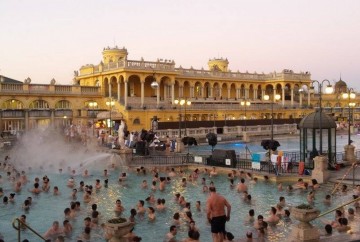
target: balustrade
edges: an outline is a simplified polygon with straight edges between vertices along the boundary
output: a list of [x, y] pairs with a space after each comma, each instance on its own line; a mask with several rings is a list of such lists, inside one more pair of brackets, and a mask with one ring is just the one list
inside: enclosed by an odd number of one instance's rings
[[[85, 86], [61, 85], [57, 85], [33, 84], [21, 84], [23, 83], [18, 84], [0, 83], [0, 88], [1, 92], [6, 93], [26, 93], [33, 94], [44, 93], [48, 94], [52, 93], [61, 94], [74, 94], [78, 95], [85, 94], [101, 94], [100, 91], [100, 87], [89, 86]], [[80, 90], [81, 88], [81, 94], [80, 92], [79, 94]]]

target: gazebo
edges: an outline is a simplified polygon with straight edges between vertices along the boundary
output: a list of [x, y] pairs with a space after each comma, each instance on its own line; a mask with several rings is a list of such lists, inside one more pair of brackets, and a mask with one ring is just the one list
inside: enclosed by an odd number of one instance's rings
[[311, 113], [306, 116], [301, 120], [299, 125], [300, 131], [300, 161], [305, 161], [305, 168], [314, 169], [312, 160], [322, 152], [325, 155], [327, 155], [329, 165], [336, 162], [336, 124], [333, 118], [323, 112], [318, 111]]

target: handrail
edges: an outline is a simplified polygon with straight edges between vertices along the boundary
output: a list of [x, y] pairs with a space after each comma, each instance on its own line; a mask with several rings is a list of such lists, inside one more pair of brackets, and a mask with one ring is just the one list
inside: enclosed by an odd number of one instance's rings
[[360, 200], [360, 197], [357, 198], [349, 202], [343, 204], [339, 206], [328, 211], [323, 213], [316, 217], [318, 218], [328, 214], [342, 207], [343, 207], [352, 203]]
[[351, 170], [355, 168], [355, 163], [352, 164], [352, 165], [343, 176], [340, 182], [336, 184], [332, 192], [331, 193], [332, 196], [338, 188], [342, 183], [343, 181], [349, 173]]
[[[13, 222], [12, 223], [13, 228], [17, 230], [18, 230], [18, 241], [21, 242], [20, 233], [20, 225], [23, 225], [44, 241], [45, 241], [47, 240], [43, 237], [28, 225], [27, 224], [22, 222], [19, 218], [15, 218]], [[15, 224], [16, 220], [18, 222], [18, 226], [17, 228]]]

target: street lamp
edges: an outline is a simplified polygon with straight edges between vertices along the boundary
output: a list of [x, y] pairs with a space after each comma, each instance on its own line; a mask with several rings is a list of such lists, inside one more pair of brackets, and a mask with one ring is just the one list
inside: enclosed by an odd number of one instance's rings
[[319, 141], [319, 154], [322, 155], [322, 91], [324, 83], [327, 83], [327, 85], [325, 89], [325, 93], [328, 94], [332, 93], [333, 92], [333, 88], [329, 81], [329, 80], [326, 79], [321, 82], [320, 82], [316, 80], [312, 81], [310, 88], [310, 92], [314, 93], [314, 83], [317, 83], [318, 85], [319, 99], [319, 113], [320, 111], [319, 120], [319, 128], [320, 132]]
[[112, 116], [111, 118], [112, 112], [112, 108], [115, 104], [115, 100], [114, 102], [112, 99], [111, 97], [109, 102], [108, 100], [106, 103], [107, 107], [108, 105], [110, 109], [110, 116], [109, 114], [110, 122], [109, 127], [110, 135], [112, 135]]
[[174, 104], [177, 105], [179, 105], [179, 136], [181, 139], [181, 107], [184, 106], [184, 111], [185, 109], [184, 116], [185, 128], [185, 132], [184, 134], [186, 138], [187, 134], [186, 119], [186, 106], [190, 106], [191, 105], [191, 101], [190, 101], [186, 99], [176, 99], [175, 101], [174, 99]]
[[[281, 99], [281, 95], [280, 94], [276, 94], [274, 97], [274, 99], [275, 100], [271, 101], [271, 142], [273, 142], [273, 123], [274, 119], [273, 108], [274, 101], [277, 101]], [[270, 97], [269, 95], [264, 95], [263, 99], [267, 101], [271, 98]]]
[[246, 122], [247, 118], [246, 113], [246, 107], [251, 105], [251, 102], [244, 100], [245, 101], [241, 101], [240, 104], [240, 105], [244, 107], [244, 113], [245, 127], [245, 132], [247, 128]]
[[351, 134], [350, 130], [351, 122], [351, 108], [355, 106], [355, 103], [353, 102], [351, 102], [351, 100], [356, 98], [356, 95], [353, 89], [354, 88], [348, 88], [345, 93], [342, 94], [343, 99], [344, 99], [348, 101], [348, 145], [351, 145]]
[[91, 115], [93, 119], [92, 120], [92, 127], [93, 125], [92, 129], [93, 135], [94, 137], [94, 124], [95, 126], [94, 121], [95, 113], [95, 109], [98, 105], [97, 102], [89, 102], [89, 104], [88, 104], [90, 108], [92, 111]]
[[[251, 105], [251, 102], [247, 101], [248, 100], [244, 100], [240, 102], [240, 105], [244, 107], [244, 112], [245, 128], [245, 133], [247, 130], [247, 120], [246, 111], [246, 107]], [[247, 156], [248, 148], [246, 143], [245, 143], [245, 159], [247, 160]], [[244, 135], [243, 136], [243, 140], [246, 142], [246, 140], [248, 139], [244, 139]]]

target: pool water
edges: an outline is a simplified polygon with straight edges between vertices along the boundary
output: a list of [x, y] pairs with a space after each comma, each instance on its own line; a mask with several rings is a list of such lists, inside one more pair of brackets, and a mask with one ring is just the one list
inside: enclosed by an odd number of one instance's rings
[[[178, 192], [191, 202], [193, 217], [200, 232], [200, 241], [211, 241], [210, 225], [207, 223], [206, 214], [204, 210], [208, 194], [202, 192], [201, 178], [206, 176], [207, 184], [213, 181], [219, 194], [225, 196], [232, 206], [231, 220], [226, 225], [226, 229], [234, 234], [235, 238], [244, 238], [247, 231], [253, 231], [253, 225], [245, 222], [249, 209], [255, 209], [255, 217], [260, 214], [267, 218], [271, 207], [276, 205], [280, 196], [285, 196], [288, 206], [306, 203], [306, 196], [308, 192], [298, 190], [291, 193], [277, 190], [277, 184], [259, 180], [257, 184], [248, 184], [252, 200], [250, 204], [243, 201], [242, 196], [236, 189], [231, 189], [226, 174], [210, 178], [202, 173], [197, 182], [188, 183], [186, 187], [181, 186], [181, 176], [173, 178], [164, 191], [150, 191], [152, 176], [150, 172], [144, 175], [129, 171], [126, 167], [121, 167], [118, 163], [119, 169], [110, 170], [109, 183], [108, 189], [103, 187], [92, 195], [92, 200], [89, 204], [83, 203], [83, 193], [79, 191], [77, 200], [81, 202], [81, 210], [74, 220], [69, 221], [75, 227], [70, 241], [75, 241], [82, 232], [84, 227], [83, 218], [90, 216], [91, 204], [98, 203], [98, 210], [101, 214], [100, 224], [114, 217], [114, 207], [116, 199], [120, 198], [125, 209], [123, 217], [129, 218], [131, 208], [135, 208], [138, 200], [145, 200], [150, 194], [154, 194], [156, 199], [161, 198], [166, 199], [167, 210], [156, 212], [156, 220], [152, 222], [148, 221], [147, 216], [141, 218], [136, 216], [136, 224], [134, 232], [145, 241], [161, 241], [171, 226], [173, 214], [183, 210], [178, 204], [174, 202], [174, 194]], [[28, 173], [29, 183], [15, 197], [15, 203], [4, 205], [1, 197], [0, 208], [0, 232], [4, 237], [5, 241], [17, 241], [17, 231], [13, 229], [11, 224], [14, 219], [24, 213], [27, 217], [27, 223], [41, 234], [45, 233], [51, 225], [53, 221], [57, 220], [62, 224], [64, 217], [64, 210], [72, 200], [70, 196], [72, 189], [65, 186], [70, 175], [66, 170], [61, 174], [54, 170]], [[103, 185], [104, 183], [103, 169], [108, 168], [111, 164], [110, 158], [108, 162], [95, 162], [96, 166], [87, 163], [82, 169], [89, 169], [91, 176], [84, 178], [80, 175], [74, 176], [76, 188], [81, 180], [90, 185], [94, 185], [96, 179], [100, 178]], [[285, 241], [290, 231], [290, 223], [281, 221], [278, 225], [271, 228], [268, 237], [269, 241]], [[29, 194], [28, 189], [32, 188], [35, 177], [42, 178], [45, 174], [50, 178], [51, 192], [38, 195]], [[330, 209], [321, 202], [332, 186], [326, 185], [316, 193], [315, 206], [323, 212]], [[2, 185], [5, 196], [12, 192], [12, 188], [6, 178], [6, 173], [3, 169], [0, 173], [3, 178]], [[91, 241], [105, 241], [102, 237], [103, 233], [101, 229], [91, 231]], [[185, 222], [179, 228], [176, 238], [181, 240], [187, 237], [187, 226]], [[340, 204], [350, 200], [352, 192], [345, 196], [334, 196], [333, 204]], [[32, 196], [33, 204], [27, 213], [22, 210], [22, 204], [28, 196]], [[22, 239], [26, 238], [32, 241], [39, 241], [32, 233], [26, 230], [22, 234]], [[120, 185], [117, 178], [123, 172], [128, 172], [128, 180]], [[53, 186], [58, 186], [61, 194], [60, 196], [52, 196], [52, 190]], [[199, 200], [203, 206], [201, 212], [196, 211], [195, 204]], [[140, 186], [143, 180], [147, 180], [149, 189], [141, 189]], [[330, 213], [324, 219], [333, 220], [335, 213]], [[315, 221], [316, 225], [322, 228], [324, 225], [319, 221]], [[145, 203], [145, 207], [157, 205]], [[186, 171], [184, 176], [188, 176], [191, 171]], [[160, 172], [160, 177], [168, 174]]]
[[[247, 143], [240, 141], [238, 141], [219, 143], [213, 148], [218, 149], [225, 149], [234, 150], [237, 154], [241, 153], [245, 154], [246, 150], [246, 146], [251, 153], [255, 153], [264, 154], [267, 152], [261, 145], [261, 140]], [[278, 137], [274, 138], [282, 145], [277, 150], [288, 151], [295, 151], [299, 152], [300, 148], [299, 143], [299, 136], [289, 136], [287, 137]], [[189, 152], [195, 154], [206, 154], [211, 153], [212, 147], [206, 143], [201, 145], [195, 146], [189, 146]], [[336, 140], [337, 152], [344, 152], [344, 146], [348, 144], [348, 135], [342, 135], [338, 134]], [[350, 136], [352, 141], [353, 141], [352, 145], [354, 145], [356, 150], [360, 145], [360, 134], [355, 134]], [[328, 142], [323, 142], [323, 150], [327, 150], [327, 143]], [[327, 141], [327, 136], [325, 134], [322, 140]], [[319, 147], [316, 148], [319, 150]]]

